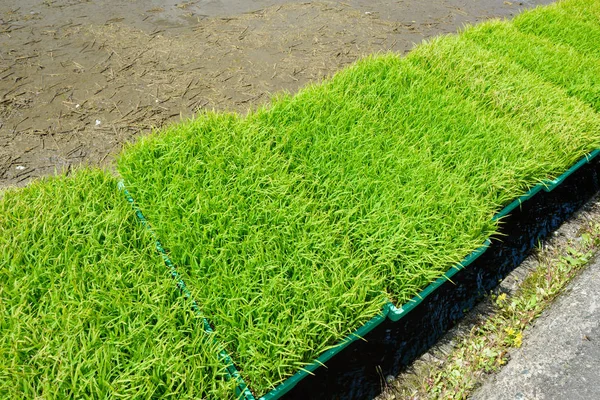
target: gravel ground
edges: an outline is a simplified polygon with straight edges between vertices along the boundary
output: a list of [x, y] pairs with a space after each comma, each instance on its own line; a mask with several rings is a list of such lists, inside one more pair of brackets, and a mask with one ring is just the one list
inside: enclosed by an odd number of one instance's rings
[[598, 380], [600, 368], [600, 284], [600, 259], [596, 258], [570, 286], [561, 296], [536, 322], [525, 338], [522, 347], [512, 352], [510, 361], [500, 372], [487, 382], [473, 395], [472, 399], [483, 400], [513, 399], [517, 400], [544, 399], [586, 399], [591, 400], [600, 399], [600, 384]]

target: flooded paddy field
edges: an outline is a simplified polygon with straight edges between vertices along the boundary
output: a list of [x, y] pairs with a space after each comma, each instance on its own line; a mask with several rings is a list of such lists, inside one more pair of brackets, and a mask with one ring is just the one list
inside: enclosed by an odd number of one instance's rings
[[420, 1], [348, 0], [343, 2], [272, 0], [137, 1], [99, 0], [49, 0], [42, 2], [30, 0], [5, 0], [0, 5], [0, 187], [25, 185], [33, 178], [71, 169], [78, 164], [111, 165], [112, 158], [124, 144], [156, 127], [178, 121], [204, 109], [244, 112], [267, 102], [273, 94], [283, 91], [294, 92], [308, 83], [320, 80], [367, 54], [389, 51], [404, 53], [426, 38], [460, 29], [463, 25], [497, 17], [510, 17], [524, 8], [551, 2], [546, 0], [517, 2], [497, 0], [443, 0]]

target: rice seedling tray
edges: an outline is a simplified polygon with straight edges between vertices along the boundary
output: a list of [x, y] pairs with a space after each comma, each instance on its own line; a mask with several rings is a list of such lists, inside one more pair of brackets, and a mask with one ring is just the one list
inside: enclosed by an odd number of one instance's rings
[[[387, 376], [394, 376], [430, 347], [488, 292], [496, 286], [510, 271], [520, 264], [537, 242], [548, 235], [600, 190], [600, 150], [595, 150], [583, 158], [555, 180], [542, 182], [498, 212], [494, 218], [501, 219], [499, 234], [493, 237], [413, 298], [398, 308], [388, 302], [379, 314], [272, 390], [257, 398], [261, 400], [292, 399], [359, 399], [372, 398], [379, 393]], [[256, 398], [235, 369], [235, 361], [223, 352], [231, 378], [237, 381], [237, 397], [249, 400]], [[172, 271], [171, 275], [177, 280], [177, 285], [188, 298], [190, 294], [180, 276]], [[129, 193], [125, 190], [128, 200], [135, 208], [137, 217], [146, 225], [145, 218]], [[152, 233], [167, 265], [173, 265], [153, 232]], [[205, 320], [206, 330], [212, 331]]]
[[486, 294], [521, 263], [538, 241], [548, 236], [600, 190], [600, 150], [596, 150], [585, 157], [555, 180], [541, 183], [500, 211], [494, 218], [503, 218], [499, 234], [491, 239], [400, 308], [387, 304], [381, 313], [344, 340], [335, 348], [325, 353], [315, 361], [259, 399], [265, 400], [286, 399], [365, 399], [375, 397], [381, 390], [387, 376], [395, 376], [417, 357], [428, 349]]
[[[204, 112], [190, 121], [164, 129], [128, 147], [117, 160], [117, 170], [168, 250], [201, 313], [231, 362], [231, 373], [245, 398], [367, 398], [378, 391], [385, 376], [394, 374], [428, 346], [526, 255], [536, 239], [543, 237], [597, 189], [595, 150], [600, 147], [595, 39], [600, 32], [586, 21], [600, 14], [600, 9], [588, 0], [573, 0], [521, 15], [513, 22], [491, 22], [421, 44], [405, 57], [392, 54], [367, 57], [320, 83], [304, 88], [294, 95], [284, 94], [246, 115]], [[543, 28], [546, 13], [554, 15], [570, 33], [566, 42]], [[516, 39], [528, 44], [517, 51], [505, 52]], [[207, 398], [221, 398], [208, 391]]]

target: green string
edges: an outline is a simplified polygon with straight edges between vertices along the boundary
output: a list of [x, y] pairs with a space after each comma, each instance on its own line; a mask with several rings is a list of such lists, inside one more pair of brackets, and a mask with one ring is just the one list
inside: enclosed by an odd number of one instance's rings
[[[214, 336], [214, 332], [207, 319], [203, 316], [199, 306], [193, 297], [175, 266], [167, 254], [158, 237], [143, 214], [141, 210], [135, 203], [133, 198], [125, 186], [122, 180], [118, 182], [118, 187], [124, 194], [127, 200], [131, 206], [137, 218], [150, 234], [155, 244], [156, 249], [161, 256], [170, 273], [171, 277], [175, 280], [177, 288], [183, 295], [185, 299], [191, 302], [191, 307], [195, 314], [202, 319], [204, 333], [211, 336], [211, 339], [216, 343]], [[225, 363], [229, 377], [235, 379], [238, 385], [237, 388], [238, 394], [242, 394], [246, 400], [256, 400], [253, 396], [230, 357], [224, 349], [219, 351], [219, 358]]]

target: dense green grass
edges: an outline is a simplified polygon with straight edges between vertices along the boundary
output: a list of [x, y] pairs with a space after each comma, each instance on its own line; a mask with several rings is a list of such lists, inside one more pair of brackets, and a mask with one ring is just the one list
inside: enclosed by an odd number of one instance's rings
[[[573, 164], [581, 157], [582, 153], [598, 146], [599, 117], [589, 105], [571, 96], [561, 87], [552, 84], [507, 58], [499, 56], [459, 36], [446, 36], [420, 46], [407, 57], [407, 61], [426, 70], [439, 79], [440, 85], [450, 88], [460, 96], [471, 99], [478, 105], [474, 117], [480, 120], [487, 117], [505, 121], [508, 129], [505, 133], [507, 147], [502, 151], [473, 163], [472, 168], [486, 167], [484, 160], [512, 160], [491, 175], [516, 173], [515, 179], [530, 185], [532, 176], [541, 177], [556, 168], [557, 162], [563, 166]], [[463, 154], [459, 158], [468, 162], [474, 155]], [[481, 147], [471, 147], [471, 153], [480, 153]], [[505, 137], [496, 139], [504, 143]], [[486, 151], [491, 142], [484, 145]], [[498, 193], [505, 193], [504, 188]], [[470, 151], [465, 147], [464, 152]]]
[[[400, 306], [489, 238], [499, 228], [492, 218], [499, 209], [542, 180], [556, 176], [600, 144], [600, 1], [571, 0], [521, 14], [513, 23], [494, 21], [425, 43], [404, 58], [391, 54], [369, 57], [320, 84], [307, 87], [294, 96], [280, 94], [269, 105], [246, 115], [204, 113], [195, 119], [144, 138], [121, 154], [117, 169], [172, 256], [202, 310], [256, 395], [264, 394], [377, 314], [388, 298]], [[202, 323], [178, 293], [148, 234], [137, 224], [113, 177], [98, 171], [82, 170], [73, 176], [42, 180], [23, 190], [9, 190], [0, 197], [0, 398], [233, 398], [233, 383], [225, 381], [224, 364], [217, 358], [221, 347], [203, 333]]]
[[549, 6], [527, 11], [515, 18], [513, 23], [518, 30], [527, 33], [532, 33], [551, 40], [557, 43], [568, 45], [580, 52], [599, 58], [600, 54], [600, 3], [596, 0], [570, 0], [556, 3]]
[[498, 57], [507, 57], [547, 81], [565, 89], [570, 96], [576, 97], [592, 106], [595, 111], [600, 111], [600, 64], [599, 59], [587, 56], [570, 46], [553, 42], [544, 37], [537, 36], [519, 31], [514, 25], [498, 21], [492, 21], [467, 29], [460, 37], [472, 40], [483, 48], [493, 51]]
[[189, 311], [189, 305], [182, 302], [162, 262], [150, 247], [151, 241], [143, 234], [128, 205], [117, 191], [114, 179], [101, 172], [81, 171], [71, 178], [49, 179], [34, 183], [25, 189], [5, 192], [0, 204], [0, 399], [55, 399], [78, 398], [94, 399], [233, 398], [233, 386], [224, 380], [223, 364], [217, 359], [217, 351], [203, 333], [201, 324]]
[[[420, 46], [405, 59], [392, 54], [367, 58], [320, 84], [303, 89], [294, 96], [281, 95], [268, 106], [243, 117], [209, 113], [146, 138], [124, 152], [117, 165], [136, 198], [185, 273], [188, 285], [224, 340], [243, 375], [257, 394], [262, 394], [376, 314], [387, 297], [401, 305], [484, 242], [498, 228], [491, 218], [501, 207], [544, 179], [555, 177], [588, 152], [600, 146], [598, 78], [593, 36], [578, 36], [589, 27], [590, 11], [580, 21], [558, 6], [527, 13], [516, 26], [496, 21], [467, 31], [463, 36], [442, 37]], [[570, 36], [553, 29], [551, 37], [526, 19], [542, 24], [537, 12], [573, 24]], [[578, 47], [573, 46], [563, 37], [578, 38]]]

